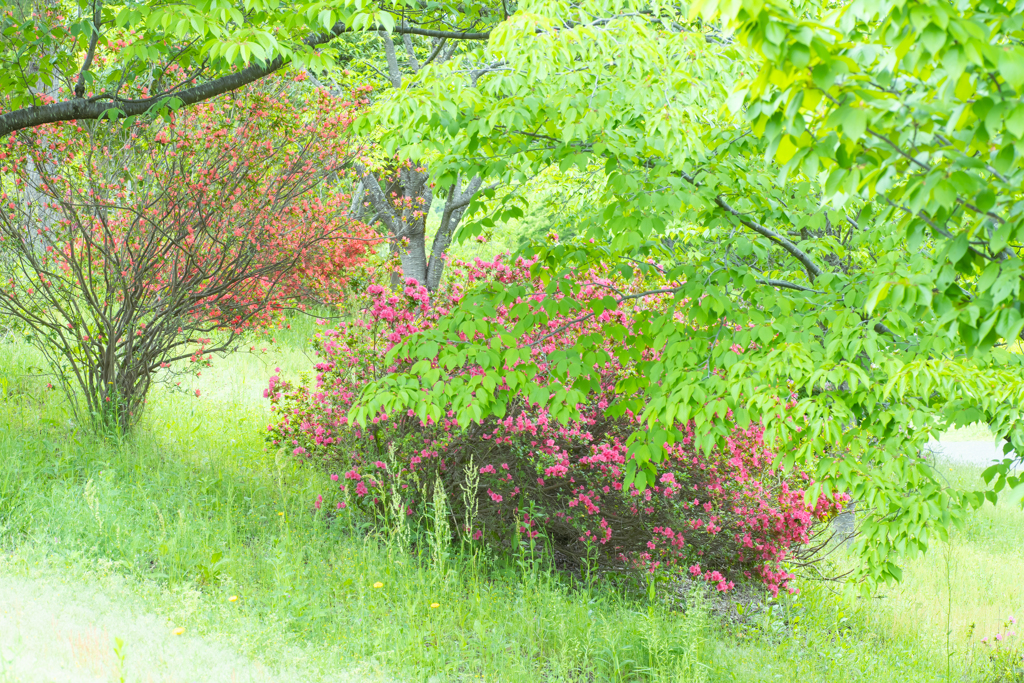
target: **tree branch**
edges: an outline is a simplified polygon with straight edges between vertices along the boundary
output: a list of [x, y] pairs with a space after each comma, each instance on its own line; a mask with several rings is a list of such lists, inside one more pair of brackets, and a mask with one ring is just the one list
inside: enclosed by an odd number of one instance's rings
[[398, 64], [396, 48], [390, 34], [385, 31], [381, 31], [381, 36], [384, 42], [385, 48], [385, 55], [388, 68], [388, 78], [393, 88], [401, 88], [402, 75]]
[[[76, 120], [94, 120], [111, 116], [120, 117], [138, 116], [165, 105], [175, 99], [187, 106], [238, 89], [276, 72], [288, 63], [283, 57], [279, 56], [264, 64], [253, 64], [239, 71], [181, 91], [175, 95], [159, 94], [148, 98], [129, 100], [120, 100], [115, 104], [95, 100], [85, 101], [80, 98], [39, 106], [25, 107], [0, 115], [0, 137], [25, 129], [53, 123]], [[456, 32], [395, 26], [393, 33], [417, 35], [454, 40], [487, 40], [491, 32]], [[340, 21], [328, 32], [313, 34], [301, 42], [310, 49], [327, 43], [340, 35], [354, 31]], [[384, 31], [382, 26], [367, 27], [366, 32]]]
[[761, 284], [800, 291], [810, 292], [818, 294], [823, 294], [824, 292], [795, 283], [787, 281], [774, 279], [761, 279], [757, 281]]
[[446, 200], [441, 220], [432, 244], [430, 261], [427, 266], [427, 280], [426, 285], [429, 291], [435, 291], [440, 283], [443, 273], [445, 261], [444, 256], [451, 243], [454, 233], [462, 218], [467, 207], [482, 185], [482, 180], [481, 176], [474, 176], [464, 190], [460, 189], [460, 183], [458, 179], [450, 190]]
[[[792, 242], [783, 236], [738, 212], [726, 202], [722, 194], [717, 194], [713, 200], [717, 206], [734, 217], [743, 225], [775, 242], [792, 255], [803, 265], [812, 283], [822, 272], [807, 253], [800, 249]], [[698, 188], [703, 186], [693, 176], [683, 171], [680, 175], [693, 186]]]
[[[411, 39], [410, 34], [406, 33], [402, 35], [404, 47], [409, 61], [409, 66], [413, 73], [418, 73], [420, 69], [420, 66], [416, 56], [413, 44]], [[408, 28], [408, 24], [403, 19], [402, 28]]]
[[[568, 322], [549, 333], [526, 345], [530, 348], [538, 345], [550, 338], [575, 325], [579, 324], [597, 316], [597, 312], [592, 312], [587, 314], [580, 316]], [[651, 296], [667, 294], [674, 294], [683, 288], [677, 287], [675, 288], [665, 288], [647, 291], [629, 295], [622, 296], [614, 301], [616, 305], [626, 301]]]
[[386, 197], [377, 180], [366, 168], [361, 162], [355, 162], [354, 167], [371, 202], [378, 213], [381, 221], [393, 237], [400, 237], [404, 232], [404, 227], [389, 205]]
[[91, 67], [100, 32], [100, 28], [102, 20], [102, 9], [103, 5], [101, 0], [94, 0], [94, 12], [92, 30], [89, 41], [88, 50], [81, 69], [78, 75], [76, 85], [74, 90], [76, 98], [82, 98], [84, 94], [85, 84], [85, 74]]

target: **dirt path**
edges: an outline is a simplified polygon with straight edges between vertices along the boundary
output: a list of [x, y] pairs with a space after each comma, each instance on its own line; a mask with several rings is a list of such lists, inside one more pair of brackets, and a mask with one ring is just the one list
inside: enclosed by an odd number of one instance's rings
[[[217, 640], [187, 633], [175, 634], [175, 626], [167, 617], [138, 610], [129, 595], [133, 593], [125, 584], [121, 590], [115, 576], [94, 581], [61, 577], [50, 570], [35, 576], [29, 567], [15, 572], [0, 562], [0, 683], [169, 683], [216, 682], [230, 683], [283, 682], [292, 683], [320, 679], [298, 669], [272, 673], [265, 666], [239, 653], [221, 638]], [[363, 679], [333, 675], [329, 680], [350, 683]]]
[[175, 635], [167, 621], [152, 614], [136, 614], [96, 588], [82, 584], [55, 585], [51, 582], [3, 575], [0, 579], [0, 681], [32, 682], [41, 681], [96, 683], [115, 681], [273, 681], [265, 670], [224, 647], [210, 644], [198, 637]]

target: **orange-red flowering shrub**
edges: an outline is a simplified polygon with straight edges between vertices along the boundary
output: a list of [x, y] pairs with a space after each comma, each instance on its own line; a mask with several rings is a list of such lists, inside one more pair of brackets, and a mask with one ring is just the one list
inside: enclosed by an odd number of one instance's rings
[[346, 217], [349, 198], [342, 186], [356, 152], [347, 132], [362, 99], [340, 100], [320, 91], [277, 84], [202, 103], [163, 120], [122, 125], [102, 122], [54, 125], [25, 131], [0, 142], [0, 257], [5, 265], [0, 283], [0, 314], [11, 315], [32, 331], [67, 390], [82, 396], [91, 417], [125, 430], [137, 419], [151, 382], [178, 361], [206, 362], [212, 353], [231, 349], [244, 329], [269, 323], [285, 305], [299, 305], [310, 297], [337, 298], [350, 270], [362, 267], [366, 250], [377, 238], [367, 226]]

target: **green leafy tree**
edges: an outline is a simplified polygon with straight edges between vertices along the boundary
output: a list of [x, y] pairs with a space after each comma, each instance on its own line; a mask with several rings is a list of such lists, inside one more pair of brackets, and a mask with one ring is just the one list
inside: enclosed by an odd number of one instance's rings
[[[724, 446], [732, 425], [762, 422], [786, 465], [813, 469], [819, 484], [810, 491], [849, 490], [867, 513], [859, 539], [867, 585], [899, 577], [898, 556], [924, 551], [935, 534], [943, 538], [971, 506], [1024, 494], [1010, 458], [986, 470], [984, 491], [949, 488], [923, 450], [928, 439], [948, 427], [980, 420], [1024, 454], [1024, 376], [1020, 355], [1008, 351], [1024, 330], [1022, 248], [1024, 241], [1024, 15], [1017, 6], [985, 0], [827, 3], [750, 0], [693, 3], [586, 0], [573, 3], [528, 1], [493, 29], [483, 50], [431, 65], [376, 106], [388, 145], [413, 159], [430, 158], [435, 172], [514, 182], [554, 167], [601, 174], [581, 240], [535, 246], [527, 251], [549, 275], [546, 313], [527, 314], [519, 286], [481, 288], [435, 328], [394, 348], [392, 357], [421, 359], [409, 372], [390, 375], [364, 390], [361, 416], [410, 410], [435, 419], [451, 408], [464, 424], [506, 411], [508, 394], [487, 389], [504, 384], [568, 421], [612, 355], [637, 371], [621, 380], [609, 414], [639, 413], [644, 425], [630, 436], [630, 480], [641, 487], [652, 482], [666, 445], [682, 438], [679, 425], [691, 424], [701, 447]], [[585, 302], [575, 295], [588, 283], [562, 275], [585, 269], [644, 275], [652, 297], [672, 293], [671, 305], [653, 306], [628, 328], [611, 321], [570, 347], [547, 354], [544, 391], [535, 390], [538, 365], [513, 342], [558, 315], [584, 322], [643, 294], [617, 292]], [[491, 217], [465, 227], [464, 236], [522, 214], [524, 195], [511, 193]], [[488, 65], [469, 87], [455, 84], [454, 74]], [[491, 324], [500, 305], [519, 320], [511, 327]], [[449, 373], [475, 365], [481, 372]]]

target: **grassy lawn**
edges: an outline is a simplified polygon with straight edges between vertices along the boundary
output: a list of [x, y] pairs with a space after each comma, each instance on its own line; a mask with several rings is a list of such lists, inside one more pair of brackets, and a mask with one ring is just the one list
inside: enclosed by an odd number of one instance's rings
[[[687, 612], [671, 608], [662, 586], [653, 601], [598, 585], [575, 585], [526, 556], [509, 558], [464, 555], [457, 547], [433, 552], [424, 538], [409, 552], [400, 532], [371, 536], [363, 520], [344, 511], [336, 516], [313, 511], [313, 499], [331, 486], [325, 475], [265, 449], [261, 435], [269, 417], [261, 392], [275, 367], [294, 375], [310, 365], [302, 350], [310, 326], [297, 324], [265, 355], [240, 354], [221, 360], [182, 390], [154, 389], [142, 426], [128, 439], [102, 439], [71, 423], [59, 396], [31, 373], [41, 360], [26, 344], [7, 339], [0, 348], [0, 577], [115, 592], [128, 610], [158, 615], [157, 638], [195, 637], [246, 658], [271, 680], [524, 681], [999, 681], [982, 638], [1000, 631], [1007, 616], [1024, 616], [1024, 515], [1006, 505], [979, 510], [966, 530], [905, 567], [906, 580], [868, 600], [845, 596], [822, 584], [804, 581], [800, 595], [738, 608], [686, 593]], [[190, 662], [160, 678], [136, 656], [112, 680], [207, 680], [203, 661]], [[50, 680], [4, 671], [0, 638], [0, 681]], [[962, 481], [979, 475], [976, 470], [960, 469], [948, 473]], [[218, 651], [196, 647], [196, 661]], [[119, 626], [107, 626], [112, 651]], [[136, 626], [125, 621], [126, 640]]]

